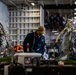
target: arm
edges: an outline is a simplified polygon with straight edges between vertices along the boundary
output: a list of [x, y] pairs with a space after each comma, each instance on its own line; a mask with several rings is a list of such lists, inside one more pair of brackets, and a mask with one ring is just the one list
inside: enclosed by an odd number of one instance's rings
[[42, 52], [43, 55], [45, 51], [45, 37], [43, 35], [43, 40], [41, 48]]
[[27, 52], [27, 44], [29, 41], [29, 33], [25, 38], [23, 42], [23, 46], [24, 52]]

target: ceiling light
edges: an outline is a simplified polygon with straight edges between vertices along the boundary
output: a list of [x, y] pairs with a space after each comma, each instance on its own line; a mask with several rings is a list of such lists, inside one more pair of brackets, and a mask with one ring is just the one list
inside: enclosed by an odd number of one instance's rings
[[32, 6], [35, 6], [35, 3], [31, 3]]
[[76, 15], [76, 13], [73, 14]]
[[75, 22], [72, 23], [75, 24]]
[[54, 32], [54, 33], [58, 31], [53, 30], [52, 32]]
[[76, 1], [73, 3], [76, 4]]
[[56, 35], [60, 34], [57, 32], [58, 33], [53, 33]]
[[74, 9], [75, 11], [76, 9], [76, 8]]

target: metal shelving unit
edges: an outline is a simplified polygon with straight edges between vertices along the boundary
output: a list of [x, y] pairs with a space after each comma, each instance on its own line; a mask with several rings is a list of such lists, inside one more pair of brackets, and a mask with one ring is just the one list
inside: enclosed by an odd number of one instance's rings
[[39, 25], [42, 25], [42, 18], [40, 17], [44, 16], [40, 14], [44, 13], [42, 11], [42, 7], [40, 6], [34, 6], [36, 7], [30, 6], [31, 7], [27, 6], [18, 6], [18, 8], [10, 7], [9, 8], [9, 28], [8, 26], [9, 34], [11, 36], [9, 36], [12, 40], [14, 43], [14, 44], [18, 43], [17, 44], [23, 45], [23, 41], [27, 34], [31, 32], [36, 30]]

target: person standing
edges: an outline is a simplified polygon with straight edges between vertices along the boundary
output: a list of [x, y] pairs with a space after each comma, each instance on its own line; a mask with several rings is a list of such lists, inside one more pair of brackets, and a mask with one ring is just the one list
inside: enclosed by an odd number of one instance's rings
[[28, 52], [27, 49], [27, 44], [29, 44], [29, 52], [41, 53], [43, 56], [45, 49], [45, 36], [43, 35], [44, 33], [44, 26], [39, 26], [37, 30], [34, 32], [28, 33], [23, 42], [23, 46], [24, 52]]

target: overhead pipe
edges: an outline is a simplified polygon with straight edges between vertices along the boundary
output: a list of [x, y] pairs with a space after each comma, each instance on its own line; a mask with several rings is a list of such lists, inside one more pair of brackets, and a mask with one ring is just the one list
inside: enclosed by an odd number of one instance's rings
[[48, 5], [44, 5], [44, 9], [72, 9], [76, 8], [76, 5], [75, 4], [69, 5], [71, 4], [58, 4], [58, 6], [55, 4], [50, 4]]

